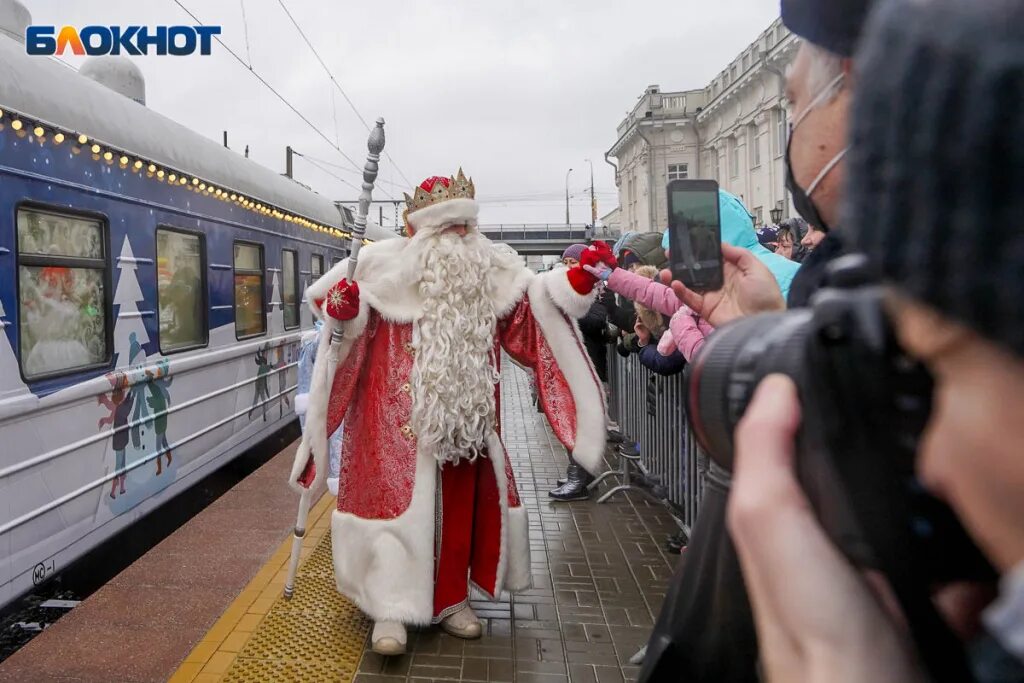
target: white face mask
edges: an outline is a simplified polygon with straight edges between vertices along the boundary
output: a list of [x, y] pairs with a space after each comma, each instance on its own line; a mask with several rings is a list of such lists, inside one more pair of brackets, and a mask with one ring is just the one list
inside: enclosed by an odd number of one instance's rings
[[[799, 125], [816, 107], [827, 99], [832, 90], [844, 80], [846, 74], [840, 73], [834, 78], [820, 91], [814, 97], [806, 108], [792, 122], [789, 133], [790, 137]], [[849, 150], [849, 145], [835, 155], [821, 170], [805, 190], [807, 197], [811, 197], [821, 182], [843, 158]]]

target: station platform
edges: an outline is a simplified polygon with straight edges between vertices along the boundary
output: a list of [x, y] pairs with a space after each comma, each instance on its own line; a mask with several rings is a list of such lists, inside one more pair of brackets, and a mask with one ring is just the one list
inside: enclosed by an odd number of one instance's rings
[[503, 436], [529, 517], [533, 588], [492, 602], [481, 598], [470, 602], [485, 625], [483, 639], [465, 642], [434, 628], [410, 631], [407, 655], [385, 659], [369, 651], [370, 622], [335, 590], [330, 555], [330, 514], [336, 500], [326, 493], [311, 511], [294, 598], [286, 601], [282, 594], [298, 497], [285, 485], [296, 445], [281, 452], [0, 665], [0, 681], [111, 682], [318, 681], [372, 683], [437, 680], [524, 683], [613, 683], [635, 680], [640, 668], [627, 662], [646, 641], [678, 556], [666, 553], [663, 541], [678, 528], [664, 510], [633, 494], [615, 496], [604, 505], [593, 502], [554, 503], [546, 496], [568, 464], [565, 452], [531, 403], [527, 375], [507, 361], [502, 373]]

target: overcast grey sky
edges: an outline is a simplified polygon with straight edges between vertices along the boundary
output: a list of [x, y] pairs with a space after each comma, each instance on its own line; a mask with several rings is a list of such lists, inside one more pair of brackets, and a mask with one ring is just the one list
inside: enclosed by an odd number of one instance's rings
[[[367, 121], [383, 116], [387, 122], [387, 151], [412, 183], [432, 174], [452, 174], [461, 164], [476, 182], [484, 222], [564, 222], [565, 173], [571, 167], [572, 221], [589, 221], [589, 157], [593, 162], [600, 215], [617, 206], [613, 170], [602, 157], [616, 139], [615, 128], [648, 84], [660, 84], [664, 90], [701, 88], [778, 16], [778, 0], [659, 0], [645, 3], [605, 0], [521, 0], [502, 3], [456, 0], [446, 2], [282, 0]], [[232, 149], [249, 145], [252, 159], [283, 172], [286, 146], [348, 170], [323, 167], [356, 186], [359, 177], [348, 163], [216, 43], [211, 56], [134, 58], [146, 77], [148, 106], [218, 142], [226, 128]], [[222, 40], [257, 71], [360, 165], [365, 161], [367, 132], [335, 88], [276, 0], [180, 0], [202, 23], [222, 25]], [[24, 0], [37, 24], [173, 25], [194, 23], [173, 0]], [[355, 198], [357, 191], [302, 159], [295, 159], [295, 177], [334, 199]], [[406, 184], [395, 165], [384, 158], [376, 197], [399, 197]], [[78, 67], [82, 59], [68, 54], [63, 58]], [[393, 211], [386, 208], [385, 223], [392, 224]]]

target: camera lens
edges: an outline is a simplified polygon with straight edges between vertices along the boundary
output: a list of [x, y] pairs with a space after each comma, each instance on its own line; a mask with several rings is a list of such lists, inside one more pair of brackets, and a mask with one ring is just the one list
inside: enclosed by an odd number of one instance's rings
[[791, 377], [801, 388], [806, 359], [811, 317], [809, 308], [783, 313], [765, 314], [744, 318], [718, 329], [709, 338], [698, 356], [688, 369], [686, 399], [686, 409], [690, 424], [700, 445], [719, 466], [731, 470], [733, 461], [733, 432], [746, 409], [752, 394], [758, 383], [768, 374], [781, 373]]

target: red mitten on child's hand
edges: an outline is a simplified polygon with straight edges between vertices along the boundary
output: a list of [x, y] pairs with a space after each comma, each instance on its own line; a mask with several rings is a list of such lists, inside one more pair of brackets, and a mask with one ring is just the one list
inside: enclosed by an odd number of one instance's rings
[[591, 244], [582, 254], [580, 260], [580, 266], [596, 266], [602, 263], [613, 269], [619, 267], [616, 259], [611, 249], [605, 242], [598, 241]]
[[360, 301], [358, 284], [343, 279], [328, 291], [325, 299], [316, 301], [317, 305], [329, 316], [335, 320], [344, 321], [353, 320], [358, 314]]

